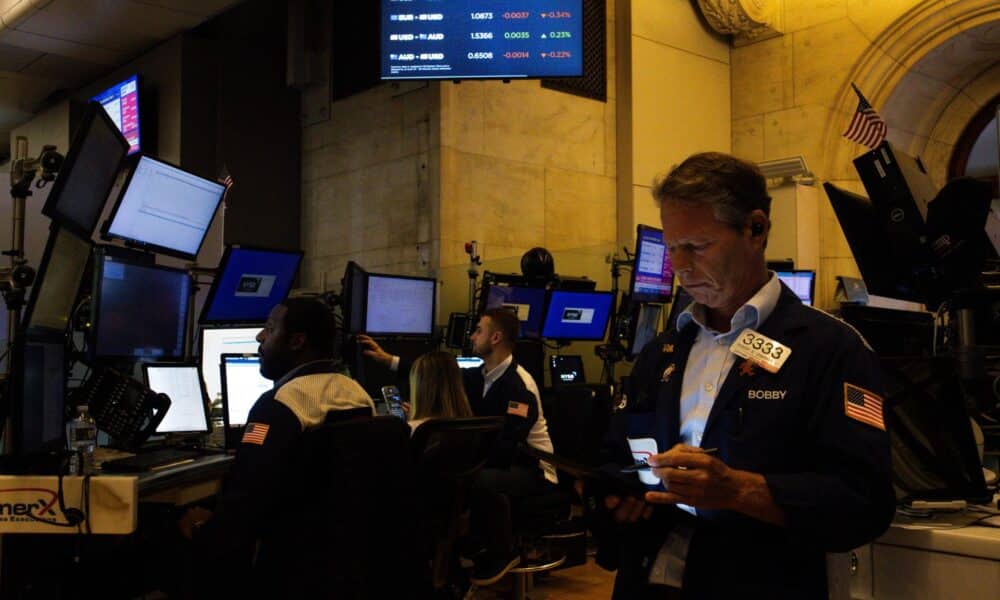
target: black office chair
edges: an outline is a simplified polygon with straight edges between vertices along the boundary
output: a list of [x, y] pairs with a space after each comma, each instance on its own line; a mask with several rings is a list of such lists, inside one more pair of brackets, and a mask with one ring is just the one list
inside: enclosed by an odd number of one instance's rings
[[463, 518], [467, 510], [468, 493], [473, 477], [485, 464], [491, 454], [505, 422], [502, 417], [476, 417], [456, 419], [434, 419], [424, 422], [414, 432], [412, 446], [418, 481], [422, 491], [420, 516], [424, 527], [420, 536], [425, 540], [424, 555], [430, 557], [432, 566], [432, 584], [435, 590], [442, 590], [448, 585], [451, 565], [456, 561], [454, 546], [462, 531]]
[[412, 508], [419, 503], [415, 485], [418, 472], [410, 445], [410, 428], [396, 417], [361, 417], [335, 414], [325, 425], [305, 433], [293, 461], [297, 474], [288, 480], [304, 482], [293, 491], [284, 512], [262, 539], [254, 574], [258, 591], [266, 591], [269, 597], [358, 599], [363, 598], [428, 597], [429, 579], [426, 561], [421, 559], [418, 532], [419, 514]]

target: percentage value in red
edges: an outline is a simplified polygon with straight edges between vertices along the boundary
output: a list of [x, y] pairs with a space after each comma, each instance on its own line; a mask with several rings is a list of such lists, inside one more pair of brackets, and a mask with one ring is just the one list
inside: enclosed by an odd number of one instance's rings
[[540, 13], [541, 18], [558, 19], [568, 19], [572, 17], [571, 13], [567, 11], [549, 11]]
[[541, 58], [558, 59], [566, 59], [571, 58], [572, 54], [568, 51], [552, 51], [554, 52], [541, 53]]

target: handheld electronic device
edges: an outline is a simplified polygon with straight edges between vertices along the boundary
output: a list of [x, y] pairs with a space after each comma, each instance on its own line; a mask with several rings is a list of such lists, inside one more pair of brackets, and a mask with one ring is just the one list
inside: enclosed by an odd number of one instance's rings
[[662, 230], [644, 225], [638, 225], [635, 253], [635, 262], [632, 272], [631, 286], [632, 300], [638, 302], [646, 302], [665, 303], [670, 302], [672, 296], [673, 268], [662, 237]]
[[143, 363], [143, 372], [148, 387], [155, 392], [167, 395], [170, 399], [170, 405], [163, 419], [154, 431], [158, 434], [210, 433], [211, 429], [209, 418], [208, 398], [196, 364], [192, 363]]
[[397, 387], [393, 385], [388, 385], [381, 388], [382, 397], [387, 407], [389, 414], [405, 421], [406, 415], [403, 409], [400, 397], [400, 393]]

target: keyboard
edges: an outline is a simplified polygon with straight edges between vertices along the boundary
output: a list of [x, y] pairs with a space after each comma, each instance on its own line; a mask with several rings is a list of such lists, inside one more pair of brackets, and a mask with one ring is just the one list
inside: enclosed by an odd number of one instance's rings
[[201, 455], [197, 451], [172, 448], [161, 448], [154, 450], [142, 452], [134, 456], [106, 461], [102, 464], [101, 471], [107, 473], [138, 473], [154, 471], [192, 462]]

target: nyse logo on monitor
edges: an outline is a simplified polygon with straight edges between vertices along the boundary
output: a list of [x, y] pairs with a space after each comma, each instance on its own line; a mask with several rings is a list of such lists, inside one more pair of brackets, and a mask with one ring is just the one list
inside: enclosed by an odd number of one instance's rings
[[237, 297], [260, 297], [265, 298], [269, 296], [273, 287], [276, 277], [272, 275], [248, 274], [242, 274], [234, 294]]
[[590, 324], [593, 322], [595, 311], [593, 308], [582, 308], [568, 307], [563, 309], [562, 320], [561, 318], [562, 323], [577, 324], [581, 325], [586, 324]]

